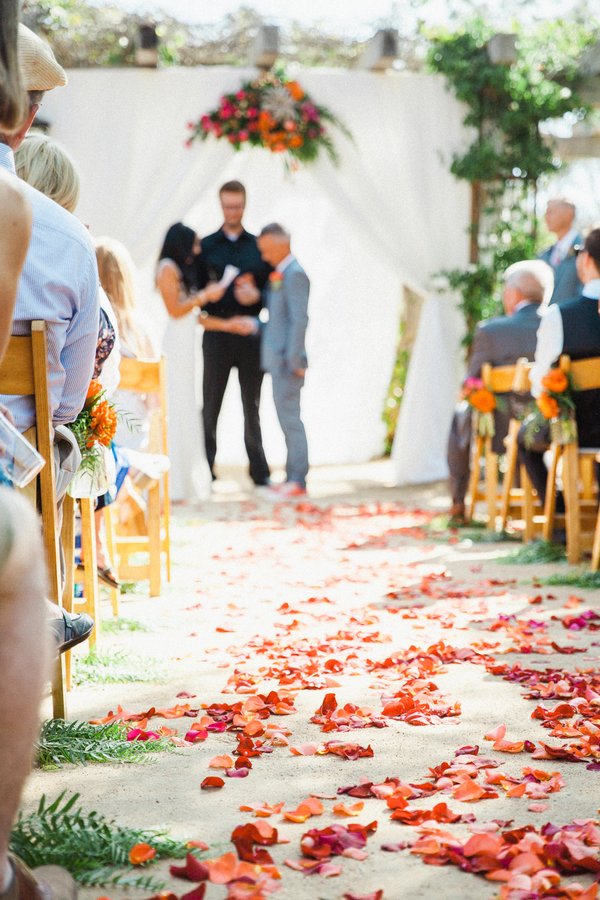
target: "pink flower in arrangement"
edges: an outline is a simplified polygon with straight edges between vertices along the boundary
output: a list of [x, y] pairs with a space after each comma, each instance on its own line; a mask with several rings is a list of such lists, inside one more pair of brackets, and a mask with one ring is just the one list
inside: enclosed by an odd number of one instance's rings
[[231, 144], [236, 143], [239, 139], [238, 135], [233, 133], [227, 136]]
[[317, 108], [312, 104], [307, 103], [302, 107], [302, 111], [305, 118], [309, 121], [315, 122], [319, 120], [319, 114]]
[[258, 118], [259, 114], [259, 112], [258, 108], [254, 107], [250, 107], [247, 111], [247, 116], [250, 118]]
[[212, 122], [211, 118], [207, 115], [203, 115], [200, 121], [201, 127], [205, 130], [209, 131], [212, 126]]
[[239, 134], [239, 141], [244, 142], [248, 141], [249, 137], [250, 136], [248, 131], [246, 130], [242, 130]]
[[241, 101], [246, 99], [246, 95], [245, 91], [241, 90], [235, 94], [235, 98], [239, 101]]
[[216, 137], [221, 137], [223, 133], [223, 130], [220, 124], [216, 123], [214, 123], [213, 128], [214, 133]]

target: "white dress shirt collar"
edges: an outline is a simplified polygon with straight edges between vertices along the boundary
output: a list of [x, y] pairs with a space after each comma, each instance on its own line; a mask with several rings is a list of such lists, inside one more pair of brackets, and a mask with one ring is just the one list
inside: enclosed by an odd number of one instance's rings
[[586, 298], [595, 299], [600, 299], [600, 278], [589, 280], [583, 287], [582, 292], [582, 296]]
[[289, 253], [276, 267], [276, 271], [282, 273], [283, 273], [294, 259], [293, 254]]
[[578, 234], [577, 229], [573, 227], [554, 245], [556, 249], [560, 253], [563, 259], [567, 255]]

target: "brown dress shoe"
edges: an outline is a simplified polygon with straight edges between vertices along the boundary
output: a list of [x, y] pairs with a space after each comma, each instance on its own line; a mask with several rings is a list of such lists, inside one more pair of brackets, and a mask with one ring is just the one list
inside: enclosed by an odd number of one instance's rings
[[71, 875], [64, 869], [57, 866], [44, 866], [31, 870], [17, 857], [10, 855], [9, 859], [13, 872], [13, 880], [7, 892], [0, 895], [0, 900], [77, 900], [77, 886]]

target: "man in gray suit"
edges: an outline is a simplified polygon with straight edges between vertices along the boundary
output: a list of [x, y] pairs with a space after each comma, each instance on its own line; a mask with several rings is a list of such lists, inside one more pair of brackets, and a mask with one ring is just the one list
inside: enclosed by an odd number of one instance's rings
[[304, 382], [307, 363], [305, 336], [308, 320], [307, 310], [310, 286], [308, 277], [291, 252], [291, 240], [289, 232], [277, 223], [264, 227], [258, 238], [258, 244], [263, 260], [273, 267], [267, 294], [268, 320], [262, 329], [261, 350], [261, 363], [263, 370], [271, 374], [275, 407], [285, 438], [287, 450], [286, 481], [281, 485], [270, 488], [279, 497], [294, 497], [306, 494], [306, 479], [309, 467], [306, 435], [300, 412], [300, 395]]
[[[515, 364], [518, 359], [524, 357], [532, 361], [535, 352], [540, 306], [551, 294], [553, 282], [551, 267], [540, 260], [518, 262], [507, 269], [504, 276], [503, 303], [506, 315], [484, 321], [477, 326], [466, 378], [480, 378], [483, 364], [488, 363], [494, 367]], [[452, 501], [450, 516], [458, 524], [463, 523], [465, 514], [465, 497], [469, 480], [471, 432], [471, 408], [463, 400], [457, 407], [453, 417], [449, 438], [447, 458], [450, 474], [450, 486]], [[495, 435], [493, 439], [493, 450], [502, 454], [510, 416], [508, 410], [495, 410]]]
[[573, 247], [583, 244], [583, 237], [574, 226], [576, 211], [575, 205], [566, 198], [559, 197], [550, 200], [547, 205], [545, 216], [546, 225], [549, 231], [556, 235], [556, 242], [540, 254], [539, 258], [551, 265], [554, 273], [554, 289], [550, 302], [560, 304], [579, 295], [582, 286], [576, 270], [576, 254]]

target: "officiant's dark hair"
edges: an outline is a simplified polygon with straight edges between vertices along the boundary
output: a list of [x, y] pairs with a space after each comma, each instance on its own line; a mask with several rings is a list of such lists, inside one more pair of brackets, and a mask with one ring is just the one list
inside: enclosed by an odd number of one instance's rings
[[185, 287], [190, 290], [196, 286], [196, 269], [193, 259], [190, 263], [193, 245], [197, 236], [194, 230], [180, 222], [171, 225], [165, 236], [162, 248], [159, 255], [159, 261], [166, 258], [174, 261], [182, 272], [182, 276]]

